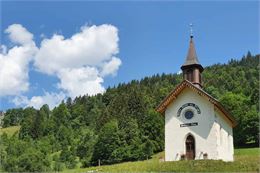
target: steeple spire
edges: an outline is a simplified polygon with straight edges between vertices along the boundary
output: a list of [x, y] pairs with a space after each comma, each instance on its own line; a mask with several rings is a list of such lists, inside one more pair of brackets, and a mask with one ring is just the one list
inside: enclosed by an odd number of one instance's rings
[[194, 25], [190, 24], [190, 39], [188, 53], [185, 62], [181, 67], [181, 68], [183, 72], [183, 76], [184, 80], [188, 80], [199, 87], [202, 87], [201, 74], [204, 69], [203, 68], [199, 62], [198, 59], [196, 52], [194, 43], [193, 38], [193, 26]]
[[191, 34], [190, 39], [188, 52], [185, 63], [182, 65], [185, 66], [195, 64], [199, 64], [199, 63], [196, 52], [194, 43], [193, 38], [193, 37]]

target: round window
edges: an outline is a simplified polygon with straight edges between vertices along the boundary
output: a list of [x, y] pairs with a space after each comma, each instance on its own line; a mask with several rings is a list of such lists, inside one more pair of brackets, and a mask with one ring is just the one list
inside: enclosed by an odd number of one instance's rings
[[194, 112], [190, 110], [187, 110], [184, 114], [184, 115], [186, 119], [190, 119], [193, 118], [194, 114]]

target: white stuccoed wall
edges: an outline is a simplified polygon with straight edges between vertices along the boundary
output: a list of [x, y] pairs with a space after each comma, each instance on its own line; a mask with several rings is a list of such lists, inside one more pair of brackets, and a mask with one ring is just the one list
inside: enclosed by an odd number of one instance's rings
[[[203, 159], [203, 153], [208, 153], [208, 159], [221, 159], [225, 161], [233, 161], [233, 141], [232, 128], [220, 117], [220, 113], [214, 110], [214, 105], [204, 98], [195, 92], [188, 88], [186, 88], [179, 94], [177, 98], [167, 108], [165, 112], [165, 161], [173, 161], [180, 160], [180, 156], [186, 153], [185, 141], [188, 134], [192, 134], [195, 139], [195, 159]], [[181, 111], [181, 115], [177, 118], [177, 113], [180, 107], [187, 103], [193, 103], [197, 105], [201, 110], [201, 114], [197, 114], [197, 111], [191, 106], [187, 107]], [[183, 115], [186, 109], [190, 109], [194, 110], [195, 116], [190, 120], [185, 119]], [[180, 127], [180, 124], [189, 123], [193, 122], [198, 122], [198, 126]], [[223, 141], [220, 141], [220, 132], [219, 134], [220, 127], [219, 122], [221, 125]]]
[[234, 150], [233, 141], [233, 130], [231, 126], [223, 119], [223, 115], [218, 111], [215, 111], [216, 130], [217, 134], [217, 143], [218, 159], [221, 159], [225, 161], [233, 161]]

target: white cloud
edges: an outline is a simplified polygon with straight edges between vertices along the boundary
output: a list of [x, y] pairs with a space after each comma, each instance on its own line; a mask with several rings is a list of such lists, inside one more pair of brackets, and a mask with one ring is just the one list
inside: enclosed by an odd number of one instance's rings
[[32, 34], [25, 29], [25, 28], [18, 24], [13, 24], [8, 27], [5, 32], [9, 34], [9, 37], [13, 43], [17, 43], [21, 46], [15, 46], [8, 50], [5, 45], [1, 45], [0, 62], [1, 66], [0, 71], [0, 96], [17, 95], [28, 90], [29, 84], [28, 80], [29, 64], [32, 60], [33, 57], [37, 51], [37, 48], [34, 43], [32, 39], [33, 39]]
[[[115, 76], [121, 64], [121, 60], [117, 57], [116, 57], [119, 51], [118, 41], [119, 41], [117, 28], [114, 26], [105, 24], [98, 26], [85, 26], [81, 28], [80, 32], [76, 33], [69, 38], [64, 38], [64, 36], [60, 34], [54, 34], [51, 38], [47, 38], [43, 35], [41, 35], [42, 39], [39, 49], [33, 40], [34, 35], [20, 24], [12, 24], [4, 31], [8, 35], [10, 40], [14, 43], [14, 47], [9, 49], [4, 45], [0, 45], [0, 62], [1, 66], [0, 71], [0, 96], [15, 96], [13, 101], [16, 105], [33, 106], [37, 108], [46, 103], [51, 107], [53, 107], [58, 104], [61, 100], [69, 96], [73, 98], [77, 96], [86, 94], [90, 95], [94, 95], [98, 93], [102, 93], [106, 90], [103, 85], [104, 77], [110, 75]], [[45, 74], [56, 76], [61, 80], [56, 85], [60, 91], [59, 93], [51, 93], [47, 92], [42, 96], [34, 96], [31, 98], [24, 97], [24, 93], [28, 90], [30, 85], [29, 80], [29, 65], [32, 61], [35, 69]]]
[[65, 39], [64, 36], [55, 34], [52, 38], [48, 39], [47, 38], [42, 41], [40, 49], [35, 59], [35, 65], [41, 72], [49, 74], [53, 74], [58, 73], [60, 69], [67, 68], [79, 68], [83, 66], [95, 66], [99, 65], [105, 61], [109, 61], [113, 55], [118, 53], [118, 41], [117, 28], [111, 25], [106, 25], [96, 26], [94, 25], [90, 27], [83, 27], [79, 33], [74, 34], [71, 38]]
[[5, 33], [9, 34], [9, 36], [10, 40], [14, 43], [23, 44], [21, 45], [30, 44], [34, 44], [33, 39], [33, 34], [27, 31], [28, 30], [21, 25], [19, 24], [13, 24], [9, 26], [5, 31]]
[[17, 106], [23, 106], [28, 104], [29, 102], [28, 98], [24, 96], [18, 96], [14, 97], [11, 101]]
[[101, 72], [101, 76], [104, 76], [108, 75], [112, 74], [110, 75], [115, 76], [122, 62], [121, 61], [119, 58], [113, 57], [110, 61], [104, 64]]
[[65, 99], [66, 97], [64, 93], [63, 92], [57, 93], [53, 93], [45, 92], [43, 96], [34, 96], [30, 99], [24, 96], [17, 96], [13, 99], [13, 103], [17, 106], [29, 107], [33, 107], [37, 109], [41, 108], [42, 105], [47, 104], [48, 104], [50, 109], [52, 109], [56, 106], [61, 103], [61, 101]]
[[86, 94], [91, 95], [104, 92], [104, 88], [102, 85], [104, 76], [111, 75], [115, 75], [121, 63], [120, 59], [115, 57], [119, 50], [118, 45], [118, 41], [119, 41], [117, 28], [111, 25], [104, 24], [99, 26], [86, 26], [82, 27], [80, 32], [73, 35], [69, 38], [65, 39], [63, 35], [54, 34], [50, 39], [46, 38], [42, 41], [41, 46], [36, 56], [34, 65], [40, 72], [56, 76], [60, 79], [59, 88], [65, 91], [70, 97], [74, 97], [78, 95], [82, 95]]
[[182, 74], [182, 70], [179, 70], [177, 73], [178, 75], [181, 74]]
[[68, 69], [61, 69], [58, 75], [61, 80], [61, 81], [58, 85], [58, 87], [66, 91], [70, 97], [74, 98], [74, 97], [85, 94], [92, 95], [94, 95], [98, 93], [102, 93], [106, 90], [105, 89], [102, 85], [103, 80], [99, 75], [97, 69], [93, 67], [80, 67], [82, 68]]

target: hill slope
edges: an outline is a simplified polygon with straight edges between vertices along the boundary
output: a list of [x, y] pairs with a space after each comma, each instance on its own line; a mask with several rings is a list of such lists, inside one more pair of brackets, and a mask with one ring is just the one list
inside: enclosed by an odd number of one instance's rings
[[[7, 111], [3, 120], [3, 127], [7, 127], [20, 124], [21, 128], [18, 135], [10, 137], [3, 134], [0, 145], [2, 157], [2, 168], [6, 171], [17, 172], [61, 170], [65, 168], [73, 168], [79, 165], [86, 167], [97, 165], [99, 159], [102, 165], [139, 160], [144, 160], [151, 157], [153, 153], [161, 152], [164, 148], [164, 118], [154, 110], [161, 101], [182, 79], [182, 75], [172, 74], [161, 74], [139, 80], [134, 80], [126, 84], [120, 84], [116, 87], [110, 88], [103, 94], [99, 94], [95, 96], [82, 96], [78, 97], [73, 100], [69, 98], [51, 111], [46, 104], [39, 111], [33, 108], [17, 109], [11, 109]], [[219, 100], [232, 114], [237, 120], [239, 124], [234, 130], [234, 138], [235, 146], [254, 145], [259, 145], [259, 140], [258, 136], [259, 130], [258, 115], [259, 109], [258, 105], [259, 95], [259, 55], [253, 56], [249, 54], [240, 60], [232, 60], [226, 64], [218, 64], [207, 67], [203, 73], [204, 89]]]

